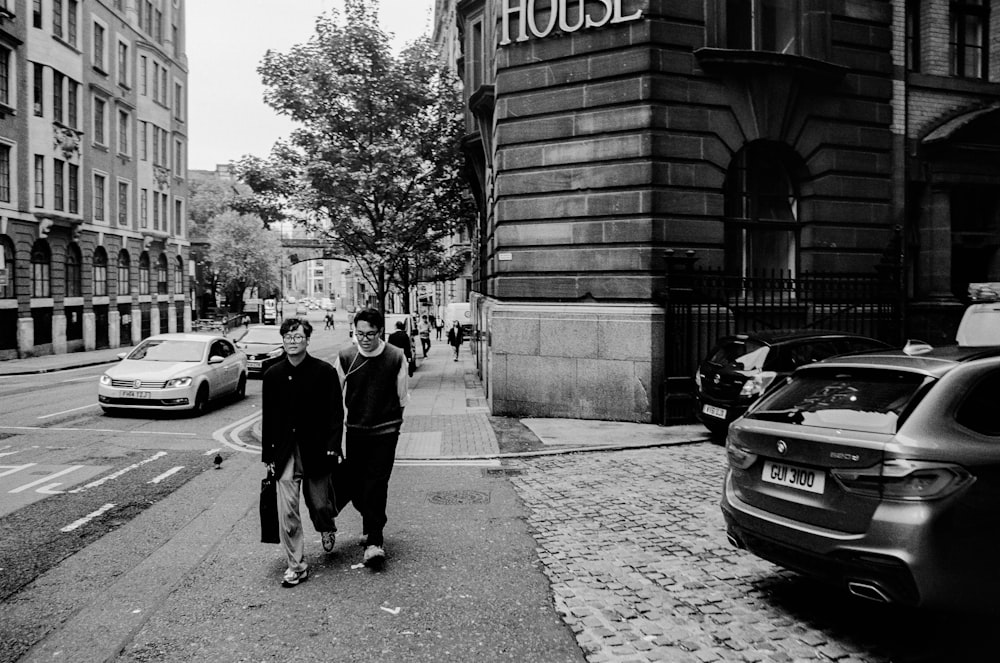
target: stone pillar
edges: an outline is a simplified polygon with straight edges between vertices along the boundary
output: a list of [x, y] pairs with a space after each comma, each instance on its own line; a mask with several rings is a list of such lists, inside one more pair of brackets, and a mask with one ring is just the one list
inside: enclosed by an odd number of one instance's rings
[[116, 307], [109, 307], [108, 320], [108, 333], [109, 347], [116, 348], [121, 346], [120, 325], [121, 324], [120, 315]]
[[934, 186], [926, 196], [924, 208], [925, 212], [919, 230], [920, 251], [917, 258], [919, 281], [917, 285], [919, 297], [938, 300], [949, 300], [954, 299], [951, 289], [952, 232], [950, 215], [951, 209], [951, 189]]
[[184, 318], [183, 322], [184, 326], [183, 332], [190, 332], [192, 328], [192, 314], [191, 307], [185, 304], [184, 307], [184, 312], [183, 314]]
[[131, 339], [132, 345], [138, 345], [142, 339], [142, 326], [141, 309], [140, 305], [133, 303], [130, 308], [130, 313], [132, 321], [131, 330]]
[[153, 302], [150, 309], [150, 335], [156, 335], [162, 332], [160, 328], [160, 311], [158, 302]]
[[174, 302], [170, 302], [167, 307], [168, 329], [169, 334], [184, 330], [177, 330], [176, 306]]
[[65, 313], [53, 314], [52, 321], [52, 348], [53, 354], [65, 354], [67, 351], [66, 324], [66, 317]]
[[18, 351], [20, 357], [29, 357], [34, 355], [34, 323], [33, 319], [30, 315], [27, 317], [22, 317], [18, 319]]
[[83, 329], [84, 351], [90, 351], [96, 349], [96, 316], [92, 311], [88, 311], [83, 314], [82, 325], [83, 323]]

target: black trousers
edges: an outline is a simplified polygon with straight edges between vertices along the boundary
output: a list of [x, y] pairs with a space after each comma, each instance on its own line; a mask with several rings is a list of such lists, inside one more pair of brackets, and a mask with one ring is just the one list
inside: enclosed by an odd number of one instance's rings
[[389, 480], [393, 468], [396, 448], [399, 436], [398, 432], [376, 435], [371, 435], [348, 428], [346, 438], [346, 451], [348, 463], [357, 477], [357, 484], [353, 501], [355, 507], [362, 516], [364, 534], [367, 536], [366, 545], [383, 546], [383, 530], [387, 520], [386, 510]]

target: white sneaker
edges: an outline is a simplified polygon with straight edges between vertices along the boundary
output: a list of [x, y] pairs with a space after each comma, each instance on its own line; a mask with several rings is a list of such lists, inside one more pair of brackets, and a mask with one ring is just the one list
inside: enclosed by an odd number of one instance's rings
[[384, 562], [385, 554], [383, 547], [374, 545], [370, 545], [365, 548], [363, 559], [364, 565], [369, 567], [378, 566]]
[[291, 588], [308, 579], [308, 569], [303, 569], [300, 573], [287, 568], [282, 580], [282, 586], [286, 588]]

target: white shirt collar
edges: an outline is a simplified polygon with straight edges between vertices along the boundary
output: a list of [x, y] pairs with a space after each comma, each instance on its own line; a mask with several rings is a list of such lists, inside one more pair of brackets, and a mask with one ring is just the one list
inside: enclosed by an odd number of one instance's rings
[[375, 357], [380, 355], [383, 351], [385, 347], [385, 342], [379, 339], [379, 343], [374, 350], [370, 352], [366, 352], [360, 345], [357, 346], [360, 354], [365, 357]]

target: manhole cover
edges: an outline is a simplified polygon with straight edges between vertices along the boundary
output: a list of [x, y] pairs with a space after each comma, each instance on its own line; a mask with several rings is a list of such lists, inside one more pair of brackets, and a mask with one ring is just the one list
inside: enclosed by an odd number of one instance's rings
[[429, 493], [428, 499], [431, 503], [447, 505], [474, 504], [485, 504], [490, 502], [490, 497], [488, 493], [477, 491], [467, 490], [461, 491], [442, 491]]

